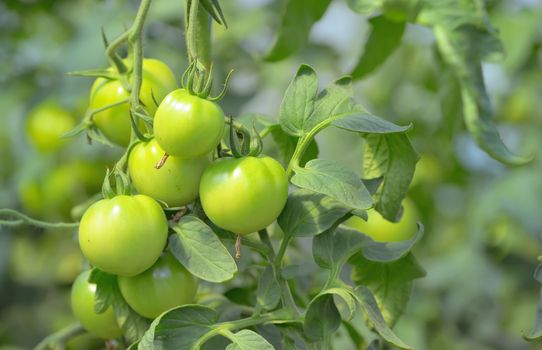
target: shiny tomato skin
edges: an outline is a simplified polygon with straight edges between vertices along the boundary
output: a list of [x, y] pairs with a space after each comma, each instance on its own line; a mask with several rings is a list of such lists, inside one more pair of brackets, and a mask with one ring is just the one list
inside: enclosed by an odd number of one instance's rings
[[212, 222], [218, 226], [238, 234], [246, 234], [260, 230], [268, 226], [278, 217], [285, 205], [288, 194], [288, 179], [282, 166], [275, 159], [268, 157], [256, 158], [251, 156], [239, 158], [222, 158], [217, 160], [206, 169], [202, 177], [200, 185], [200, 198], [204, 211]]
[[210, 158], [208, 155], [192, 158], [182, 158], [170, 156], [160, 169], [156, 169], [155, 166], [160, 160], [164, 154], [164, 150], [160, 146], [154, 138], [151, 141], [138, 143], [131, 151], [129, 157], [128, 164], [130, 176], [134, 186], [139, 193], [147, 195], [166, 203], [171, 207], [180, 207], [192, 202], [198, 197], [200, 179], [203, 172], [210, 162]]
[[90, 269], [80, 274], [73, 283], [71, 293], [71, 305], [73, 313], [86, 330], [93, 335], [106, 339], [110, 339], [118, 337], [122, 335], [122, 331], [117, 322], [113, 309], [110, 307], [104, 312], [99, 314], [95, 312], [94, 305], [96, 289], [96, 285], [88, 282], [90, 274]]
[[91, 205], [83, 215], [79, 229], [79, 244], [82, 251], [91, 264], [106, 272], [121, 276], [133, 276], [143, 272], [155, 263], [161, 254], [166, 244], [168, 228], [167, 219], [160, 205], [151, 197], [143, 195], [130, 196], [124, 195], [119, 195], [110, 199], [103, 199]]
[[184, 89], [177, 89], [166, 96], [158, 108], [155, 115], [154, 122], [154, 129], [155, 137], [159, 144], [168, 154], [179, 157], [188, 158], [210, 154], [219, 143], [222, 137], [225, 127], [224, 113], [218, 104], [190, 94]]
[[140, 274], [132, 277], [119, 277], [119, 287], [124, 298], [131, 307], [142, 316], [153, 319], [165, 311], [174, 307], [192, 303], [196, 294], [198, 286], [198, 280], [184, 268], [171, 253], [164, 253], [151, 268]]
[[377, 242], [396, 242], [410, 239], [417, 231], [417, 222], [419, 218], [419, 213], [414, 203], [409, 199], [405, 199], [403, 202], [403, 214], [399, 222], [391, 222], [383, 218], [382, 215], [373, 209], [367, 211], [368, 217], [368, 221], [367, 221], [355, 216], [345, 221], [345, 225], [356, 229], [370, 237]]
[[[166, 64], [156, 59], [145, 59], [143, 62], [143, 76], [140, 94], [140, 99], [147, 110], [150, 116], [153, 116], [157, 108], [156, 103], [160, 103], [165, 96], [171, 91], [177, 88], [177, 83], [174, 74]], [[93, 119], [95, 124], [106, 137], [112, 142], [123, 147], [127, 146], [130, 140], [131, 131], [130, 114], [130, 107], [128, 103], [123, 103], [116, 106], [109, 108], [94, 115]], [[95, 110], [111, 104], [119, 102], [130, 97], [130, 94], [123, 86], [119, 80], [110, 80], [103, 78], [97, 78], [92, 86], [90, 96], [90, 102], [89, 109]]]

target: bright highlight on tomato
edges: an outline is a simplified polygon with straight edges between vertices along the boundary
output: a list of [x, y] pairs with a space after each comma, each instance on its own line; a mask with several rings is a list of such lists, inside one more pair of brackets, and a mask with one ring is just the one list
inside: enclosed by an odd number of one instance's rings
[[48, 102], [37, 106], [30, 114], [26, 122], [26, 132], [31, 142], [38, 151], [43, 153], [52, 152], [57, 150], [69, 140], [61, 138], [63, 134], [74, 128], [75, 124], [75, 119], [69, 112], [53, 102]]
[[347, 220], [344, 224], [356, 229], [372, 238], [376, 241], [381, 242], [392, 242], [401, 241], [409, 239], [417, 233], [417, 222], [419, 219], [419, 213], [414, 203], [408, 199], [403, 200], [403, 214], [400, 221], [396, 223], [384, 219], [380, 213], [373, 209], [368, 211], [368, 222], [358, 217], [354, 216]]
[[122, 335], [122, 329], [118, 326], [113, 309], [110, 307], [105, 310], [105, 312], [99, 314], [94, 311], [94, 304], [96, 289], [96, 285], [88, 282], [90, 272], [89, 270], [80, 274], [73, 283], [71, 293], [71, 306], [74, 314], [79, 321], [88, 332], [102, 338], [109, 339], [115, 338]]
[[204, 173], [200, 185], [200, 198], [204, 211], [212, 222], [221, 227], [238, 234], [246, 234], [260, 230], [271, 224], [278, 216], [284, 207], [288, 196], [288, 179], [282, 166], [275, 160], [269, 157], [258, 158], [254, 157], [244, 157], [242, 158], [223, 158], [219, 159], [209, 166]]
[[128, 162], [129, 171], [132, 182], [139, 193], [144, 194], [165, 202], [171, 207], [183, 206], [193, 201], [197, 198], [198, 194], [200, 179], [203, 172], [210, 162], [210, 157], [207, 155], [187, 159], [171, 156], [168, 159], [160, 169], [156, 169], [155, 166], [164, 155], [164, 151], [154, 138], [151, 141], [139, 143], [131, 150]]
[[154, 120], [154, 131], [156, 139], [162, 148], [170, 155], [186, 158], [200, 156], [210, 153], [219, 143], [222, 137], [225, 126], [224, 114], [221, 108], [214, 102], [189, 94], [187, 90], [183, 89], [177, 89], [166, 96], [157, 109]]
[[[177, 88], [176, 78], [170, 68], [164, 63], [155, 59], [143, 59], [143, 72], [142, 83], [140, 93], [140, 99], [151, 117], [156, 112], [157, 106], [168, 93]], [[121, 146], [127, 146], [129, 142], [131, 133], [130, 111], [130, 107], [128, 103], [123, 103], [95, 114], [93, 118], [96, 125], [107, 138], [112, 142]], [[92, 86], [90, 96], [90, 103], [89, 108], [92, 110], [100, 109], [110, 104], [118, 103], [130, 97], [130, 93], [123, 86], [119, 80], [110, 80], [103, 78], [97, 78]]]
[[184, 268], [171, 253], [164, 253], [153, 266], [141, 274], [131, 277], [119, 277], [118, 281], [121, 292], [127, 303], [137, 312], [143, 316], [150, 318], [155, 318], [165, 311], [174, 307], [192, 303], [196, 294], [198, 286], [198, 280]]
[[167, 220], [163, 211], [159, 204], [149, 196], [141, 195], [132, 196], [121, 195], [108, 199], [103, 199], [90, 206], [81, 219], [79, 230], [79, 244], [83, 253], [91, 264], [106, 272], [122, 276], [133, 276], [143, 272], [155, 263], [161, 254], [166, 244], [168, 228]]

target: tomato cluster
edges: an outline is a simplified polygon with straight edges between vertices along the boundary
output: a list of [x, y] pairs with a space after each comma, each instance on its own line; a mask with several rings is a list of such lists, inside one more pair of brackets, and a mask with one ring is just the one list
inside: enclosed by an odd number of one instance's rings
[[[288, 194], [288, 179], [282, 166], [272, 158], [251, 156], [219, 158], [216, 150], [222, 139], [225, 128], [224, 112], [215, 102], [191, 93], [183, 88], [176, 90], [173, 75], [167, 66], [159, 61], [146, 59], [143, 63], [143, 80], [139, 99], [153, 119], [154, 135], [148, 139], [135, 141], [127, 150], [127, 169], [131, 185], [139, 194], [134, 195], [119, 194], [95, 202], [84, 213], [79, 226], [79, 243], [81, 250], [92, 266], [117, 277], [120, 292], [130, 307], [144, 317], [154, 318], [170, 308], [193, 302], [198, 288], [198, 280], [167, 250], [168, 222], [161, 204], [173, 208], [189, 206], [199, 197], [206, 216], [215, 225], [240, 235], [264, 229], [276, 219], [285, 205]], [[110, 104], [116, 104], [93, 115], [93, 122], [109, 140], [121, 146], [128, 146], [131, 138], [131, 129], [129, 104], [121, 102], [129, 97], [121, 81], [98, 78], [91, 90], [90, 107], [94, 111]], [[88, 282], [89, 273], [84, 273], [73, 283], [72, 304], [76, 315], [90, 332], [102, 337], [117, 336], [114, 317], [111, 309], [98, 315], [92, 307], [95, 287]]]

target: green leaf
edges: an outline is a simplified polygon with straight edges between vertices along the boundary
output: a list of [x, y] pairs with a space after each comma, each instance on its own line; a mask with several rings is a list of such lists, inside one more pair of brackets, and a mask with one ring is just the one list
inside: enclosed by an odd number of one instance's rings
[[406, 255], [421, 238], [423, 236], [424, 228], [422, 224], [418, 223], [418, 230], [416, 234], [408, 240], [395, 242], [377, 242], [367, 237], [369, 240], [363, 245], [362, 252], [363, 256], [369, 260], [379, 262], [389, 262], [397, 260]]
[[[528, 334], [522, 335], [526, 340], [531, 341], [538, 340], [542, 338], [542, 287], [540, 290], [540, 297], [537, 309], [534, 327]], [[534, 278], [540, 283], [542, 283], [542, 264], [537, 266], [534, 274]]]
[[309, 36], [310, 30], [315, 22], [321, 18], [332, 0], [286, 0], [286, 5], [281, 17], [281, 22], [276, 39], [272, 48], [265, 56], [265, 60], [270, 61], [279, 61], [289, 56], [294, 53], [303, 46], [304, 46]]
[[340, 266], [346, 262], [349, 258], [363, 247], [371, 242], [370, 238], [352, 229], [340, 226], [335, 231], [329, 230], [313, 238], [313, 242], [312, 251], [315, 262], [322, 268], [331, 269], [335, 267]]
[[365, 44], [363, 54], [352, 71], [351, 74], [354, 79], [360, 79], [368, 75], [385, 62], [388, 57], [394, 52], [400, 43], [406, 26], [406, 22], [397, 22], [389, 19], [382, 15], [371, 18], [369, 21], [371, 28], [371, 32], [368, 39]]
[[352, 274], [352, 281], [357, 285], [361, 284], [370, 289], [374, 296], [386, 322], [392, 327], [402, 314], [405, 309], [411, 294], [413, 280], [424, 276], [425, 272], [411, 253], [398, 260], [390, 263], [373, 262], [364, 258], [362, 254], [355, 254], [349, 262], [353, 265]]
[[218, 24], [222, 24], [223, 26], [227, 28], [227, 24], [218, 0], [201, 0], [201, 3], [205, 9]]
[[320, 92], [315, 102], [314, 109], [310, 116], [305, 120], [303, 132], [307, 132], [326, 119], [333, 119], [338, 116], [348, 114], [356, 110], [360, 106], [355, 106], [353, 99], [352, 100], [353, 94], [352, 81], [351, 77], [347, 76], [339, 79], [330, 84], [327, 88]]
[[336, 221], [344, 216], [351, 210], [335, 200], [325, 195], [304, 189], [290, 193], [287, 203], [277, 220], [278, 224], [285, 233], [294, 237], [305, 236], [312, 236], [320, 234], [332, 226]]
[[281, 295], [281, 291], [273, 270], [272, 266], [267, 266], [266, 268], [260, 277], [258, 284], [257, 293], [257, 300], [258, 304], [262, 306], [266, 310], [271, 310], [275, 308], [278, 304], [280, 300]]
[[376, 203], [375, 208], [385, 218], [391, 221], [396, 221], [400, 212], [401, 204], [407, 193], [419, 156], [413, 148], [407, 135], [400, 133], [393, 134], [372, 134], [365, 136], [366, 144], [364, 152], [364, 178], [374, 178], [383, 177], [383, 182], [380, 187], [375, 196]]
[[141, 338], [149, 326], [149, 321], [141, 316], [131, 309], [122, 296], [118, 284], [116, 276], [109, 274], [94, 267], [89, 278], [89, 282], [96, 284], [95, 309], [97, 313], [104, 312], [110, 305], [113, 308], [119, 325], [122, 329], [125, 337], [134, 343]]
[[279, 117], [280, 124], [284, 131], [293, 136], [301, 136], [303, 133], [305, 120], [309, 118], [313, 111], [314, 107], [314, 100], [317, 94], [318, 88], [318, 79], [312, 67], [305, 65], [301, 65], [298, 70], [296, 75], [289, 85], [286, 91], [282, 102], [280, 106]]
[[232, 302], [241, 305], [245, 305], [251, 307], [255, 305], [256, 301], [256, 297], [253, 289], [238, 287], [234, 287], [222, 293], [225, 297]]
[[362, 133], [380, 134], [403, 133], [409, 130], [412, 125], [404, 126], [399, 126], [366, 112], [355, 112], [357, 113], [345, 114], [338, 116], [332, 121], [332, 125], [350, 131]]
[[519, 156], [511, 152], [503, 142], [492, 120], [494, 114], [491, 105], [485, 86], [481, 64], [481, 60], [495, 60], [503, 57], [504, 51], [496, 30], [491, 26], [484, 6], [480, 6], [475, 2], [460, 2], [449, 0], [443, 0], [436, 2], [426, 2], [417, 20], [421, 24], [432, 27], [436, 39], [436, 43], [441, 56], [447, 65], [451, 68], [459, 82], [463, 109], [463, 117], [468, 130], [479, 147], [493, 158], [506, 164], [515, 165], [523, 164], [530, 161], [532, 157]]
[[274, 350], [274, 347], [264, 338], [255, 332], [247, 329], [245, 329], [233, 334], [229, 335], [228, 338], [234, 342], [227, 346], [226, 350], [252, 350], [256, 349], [261, 350]]
[[218, 320], [218, 315], [214, 310], [204, 306], [196, 305], [186, 305], [166, 312], [153, 321], [149, 329], [142, 338], [137, 350], [168, 350], [172, 349], [181, 350], [190, 350], [197, 349], [196, 345], [201, 337], [212, 329], [212, 327]]
[[[283, 130], [279, 124], [269, 125], [270, 134], [273, 139], [277, 145], [280, 153], [280, 157], [283, 163], [283, 164], [287, 165], [294, 153], [297, 144], [299, 140], [299, 137], [289, 135]], [[309, 161], [318, 157], [319, 149], [316, 140], [312, 139], [300, 160], [300, 165], [303, 166]]]
[[382, 338], [393, 345], [402, 349], [411, 349], [411, 347], [404, 343], [388, 326], [380, 310], [379, 310], [377, 302], [370, 289], [364, 286], [358, 286], [355, 290], [355, 294], [357, 297], [358, 301], [364, 310], [366, 315]]
[[353, 171], [342, 165], [336, 162], [322, 159], [316, 159], [308, 162], [304, 168], [295, 168], [295, 175], [291, 178], [292, 183], [299, 187], [311, 190], [328, 196], [353, 209], [366, 209], [372, 207], [372, 198], [361, 180]]
[[226, 248], [210, 228], [202, 221], [196, 217], [188, 215], [182, 218], [173, 228], [175, 234], [171, 235], [169, 239], [169, 246], [173, 254], [193, 275], [204, 280], [217, 283], [226, 281], [232, 278], [237, 271], [237, 266], [234, 260]]
[[339, 328], [341, 321], [341, 316], [335, 304], [332, 294], [320, 294], [311, 301], [306, 312], [303, 326], [305, 335], [312, 340], [322, 340], [329, 336]]

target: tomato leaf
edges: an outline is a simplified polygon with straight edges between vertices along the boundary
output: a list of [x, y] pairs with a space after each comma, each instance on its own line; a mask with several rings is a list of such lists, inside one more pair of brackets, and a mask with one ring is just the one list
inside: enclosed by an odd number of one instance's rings
[[369, 14], [379, 9], [382, 5], [384, 0], [347, 0], [347, 3], [351, 10], [358, 13], [363, 14]]
[[260, 277], [258, 284], [257, 293], [257, 302], [266, 310], [271, 310], [276, 307], [280, 300], [281, 295], [281, 291], [272, 267], [268, 265]]
[[309, 65], [301, 65], [286, 91], [282, 102], [280, 106], [279, 117], [280, 124], [284, 131], [293, 136], [301, 136], [305, 128], [305, 122], [312, 114], [314, 107], [314, 100], [317, 95], [318, 89], [318, 79], [314, 70]]
[[122, 329], [126, 338], [133, 342], [139, 340], [143, 335], [149, 326], [149, 321], [135, 312], [126, 302], [122, 296], [118, 284], [116, 276], [109, 274], [94, 267], [88, 280], [96, 285], [95, 310], [99, 313], [105, 311], [109, 306], [113, 307], [118, 323]]
[[138, 350], [165, 350], [169, 349], [186, 350], [192, 350], [202, 336], [211, 330], [213, 325], [218, 321], [218, 315], [214, 310], [204, 306], [198, 305], [186, 305], [170, 310], [156, 318], [152, 323], [150, 327], [141, 340], [138, 346]]
[[312, 236], [320, 234], [332, 226], [338, 220], [348, 213], [351, 209], [346, 207], [337, 201], [325, 195], [309, 190], [301, 189], [291, 193], [288, 198], [287, 204], [278, 218], [277, 221], [282, 230], [287, 234], [295, 237], [304, 236]]
[[370, 241], [370, 238], [352, 229], [340, 226], [335, 230], [329, 230], [313, 238], [312, 252], [314, 260], [320, 267], [328, 269], [339, 268], [354, 254], [359, 251], [362, 247]]
[[388, 326], [379, 308], [376, 300], [370, 289], [364, 286], [358, 286], [355, 290], [354, 295], [356, 296], [359, 303], [364, 310], [368, 318], [376, 330], [385, 340], [393, 345], [402, 349], [410, 349], [412, 348], [402, 341]]
[[248, 329], [244, 329], [236, 333], [235, 334], [231, 333], [226, 336], [233, 342], [227, 346], [226, 350], [251, 350], [255, 349], [262, 350], [273, 350], [275, 349], [267, 340], [257, 333]]
[[368, 191], [361, 180], [353, 171], [342, 165], [333, 161], [319, 159], [315, 159], [308, 162], [304, 168], [299, 167], [295, 169], [295, 175], [291, 178], [292, 183], [299, 187], [311, 190], [328, 196], [338, 201], [349, 208], [358, 209], [366, 209], [372, 207], [372, 200]]
[[310, 303], [306, 312], [303, 326], [305, 335], [310, 339], [315, 340], [322, 340], [329, 336], [339, 328], [341, 321], [341, 316], [335, 304], [332, 294], [321, 294], [314, 298]]
[[363, 285], [370, 289], [374, 295], [378, 305], [388, 325], [393, 326], [402, 314], [405, 309], [411, 294], [413, 280], [424, 276], [425, 272], [411, 253], [398, 260], [390, 263], [375, 262], [365, 259], [362, 254], [356, 254], [348, 261], [353, 265], [352, 274], [352, 281], [357, 285]]
[[287, 0], [284, 10], [281, 17], [281, 23], [273, 46], [265, 56], [265, 60], [270, 61], [279, 61], [293, 54], [305, 44], [309, 36], [310, 30], [315, 22], [321, 18], [332, 0]]
[[[531, 341], [537, 340], [542, 338], [542, 287], [540, 290], [540, 297], [537, 309], [534, 327], [528, 334], [522, 335], [526, 340]], [[535, 280], [542, 284], [542, 264], [539, 264], [536, 269], [534, 275]]]
[[357, 112], [339, 115], [332, 120], [332, 125], [350, 131], [362, 133], [380, 134], [403, 133], [409, 130], [412, 125], [404, 126], [399, 126], [373, 115], [368, 112], [363, 111], [361, 112]]
[[381, 15], [372, 18], [368, 21], [371, 27], [371, 32], [365, 44], [363, 53], [356, 65], [352, 70], [351, 74], [354, 79], [360, 79], [368, 75], [385, 62], [388, 57], [394, 52], [400, 43], [406, 26], [405, 22], [399, 22], [388, 19], [385, 16]]
[[237, 265], [227, 249], [214, 233], [211, 228], [202, 221], [196, 217], [188, 215], [182, 218], [173, 228], [175, 234], [171, 235], [169, 239], [169, 246], [173, 254], [183, 265], [188, 270], [197, 277], [207, 281], [217, 283], [226, 281], [232, 278], [237, 271]]
[[364, 155], [364, 177], [369, 178], [383, 177], [383, 181], [375, 196], [376, 203], [375, 208], [385, 218], [391, 221], [396, 221], [399, 215], [402, 201], [406, 196], [419, 156], [412, 146], [409, 139], [405, 134], [399, 133], [393, 134], [370, 134], [365, 136], [366, 144]]

